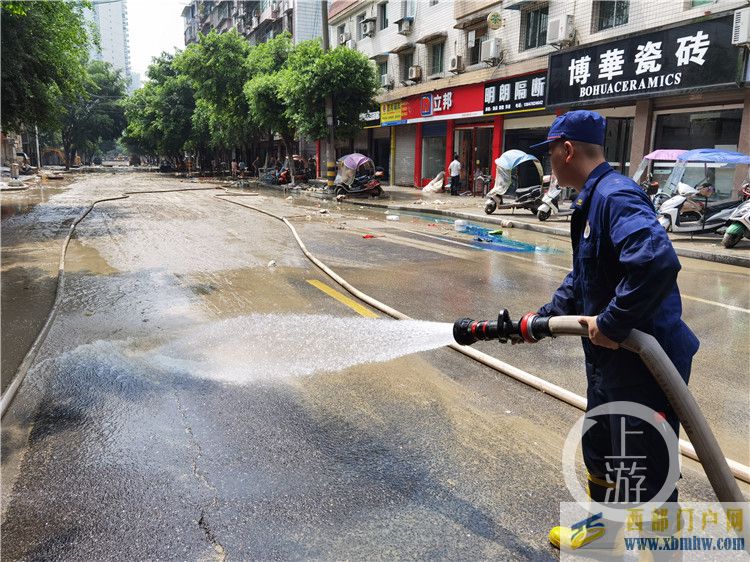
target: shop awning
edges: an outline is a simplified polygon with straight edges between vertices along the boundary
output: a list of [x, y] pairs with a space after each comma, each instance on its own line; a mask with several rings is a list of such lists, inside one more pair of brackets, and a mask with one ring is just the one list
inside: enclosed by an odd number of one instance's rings
[[425, 35], [415, 42], [421, 44], [426, 44], [443, 41], [447, 38], [447, 31], [441, 31]]
[[399, 54], [404, 53], [415, 50], [415, 44], [411, 42], [407, 42], [395, 48], [390, 51], [391, 54]]

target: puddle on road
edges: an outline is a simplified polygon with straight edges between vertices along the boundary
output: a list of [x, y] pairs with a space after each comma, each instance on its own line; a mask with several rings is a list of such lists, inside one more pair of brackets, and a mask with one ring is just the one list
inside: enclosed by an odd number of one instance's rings
[[[538, 245], [514, 240], [502, 234], [492, 234], [492, 232], [504, 229], [498, 226], [486, 228], [465, 219], [465, 224], [457, 234], [471, 237], [471, 241], [466, 243], [478, 249], [502, 252], [510, 252], [556, 254], [562, 254], [561, 250], [545, 245]], [[396, 214], [412, 217], [435, 224], [440, 224], [453, 227], [457, 220], [439, 217], [422, 213], [406, 211], [400, 211]]]
[[167, 374], [183, 374], [233, 384], [243, 384], [310, 375], [321, 372], [336, 372], [360, 364], [389, 361], [406, 355], [439, 348], [453, 343], [452, 324], [413, 320], [400, 321], [385, 319], [315, 315], [290, 315], [269, 314], [244, 316], [197, 325], [181, 330], [175, 338], [154, 347], [141, 340], [110, 342], [101, 341], [82, 346], [70, 354], [84, 351], [89, 356], [98, 349], [102, 350], [101, 362], [112, 361], [112, 344], [120, 348], [119, 358]]

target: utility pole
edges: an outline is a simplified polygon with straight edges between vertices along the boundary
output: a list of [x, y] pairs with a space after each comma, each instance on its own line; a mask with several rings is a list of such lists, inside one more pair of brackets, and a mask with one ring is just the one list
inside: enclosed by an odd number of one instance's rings
[[39, 143], [38, 127], [35, 123], [35, 139], [36, 146], [37, 168], [37, 172], [42, 169], [42, 164]]
[[[326, 122], [328, 126], [328, 140], [326, 148], [326, 163], [327, 185], [328, 189], [332, 190], [334, 186], [334, 179], [336, 174], [335, 163], [335, 141], [334, 126], [333, 103], [331, 96], [326, 96], [325, 103]], [[321, 0], [322, 20], [322, 45], [324, 52], [330, 50], [329, 37], [328, 12], [328, 0]]]

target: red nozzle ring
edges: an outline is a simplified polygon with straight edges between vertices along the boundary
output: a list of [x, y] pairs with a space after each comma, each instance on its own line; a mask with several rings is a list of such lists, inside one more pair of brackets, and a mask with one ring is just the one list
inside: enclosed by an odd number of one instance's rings
[[523, 340], [527, 343], [535, 343], [539, 341], [534, 335], [531, 326], [533, 319], [538, 316], [536, 313], [530, 312], [523, 316], [520, 322], [520, 334]]

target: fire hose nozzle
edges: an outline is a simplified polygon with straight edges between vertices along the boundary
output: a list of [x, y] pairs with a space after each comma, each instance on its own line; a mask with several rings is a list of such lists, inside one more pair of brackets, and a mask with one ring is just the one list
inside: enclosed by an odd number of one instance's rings
[[476, 320], [465, 318], [458, 320], [454, 323], [453, 332], [455, 341], [462, 345], [470, 345], [478, 341], [485, 341], [497, 339], [502, 343], [507, 343], [508, 341], [534, 343], [545, 337], [551, 336], [548, 317], [541, 317], [534, 313], [528, 313], [518, 321], [512, 321], [508, 310], [502, 309], [496, 321]]

